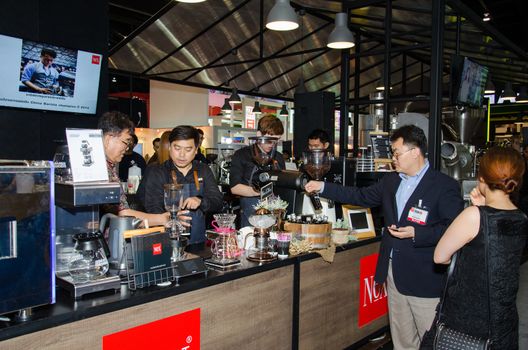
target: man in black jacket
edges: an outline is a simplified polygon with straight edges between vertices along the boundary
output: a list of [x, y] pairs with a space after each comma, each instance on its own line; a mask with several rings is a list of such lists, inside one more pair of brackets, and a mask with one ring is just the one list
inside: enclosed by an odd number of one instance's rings
[[321, 196], [340, 202], [369, 207], [381, 206], [386, 226], [382, 238], [375, 276], [375, 281], [379, 284], [387, 282], [390, 328], [395, 349], [418, 349], [423, 335], [430, 327], [435, 315], [435, 309], [442, 291], [445, 270], [434, 264], [433, 255], [436, 245], [451, 222], [463, 210], [463, 201], [458, 183], [448, 176], [430, 168], [425, 156], [427, 149], [427, 140], [422, 130], [414, 125], [406, 125], [394, 131], [391, 137], [392, 157], [396, 172], [387, 174], [378, 184], [363, 188], [347, 187], [336, 184], [311, 181], [305, 187], [308, 192], [321, 191]]
[[144, 205], [147, 212], [152, 213], [165, 212], [163, 195], [164, 185], [175, 182], [184, 186], [184, 201], [181, 209], [187, 210], [188, 213], [183, 212], [179, 213], [192, 217], [190, 243], [197, 243], [205, 241], [205, 218], [204, 213], [209, 212], [213, 213], [218, 212], [222, 209], [223, 197], [217, 186], [213, 173], [207, 165], [194, 160], [199, 142], [199, 135], [195, 128], [188, 126], [178, 126], [172, 130], [169, 137], [170, 145], [170, 159], [159, 166], [153, 167], [147, 173], [142, 182], [145, 194]]

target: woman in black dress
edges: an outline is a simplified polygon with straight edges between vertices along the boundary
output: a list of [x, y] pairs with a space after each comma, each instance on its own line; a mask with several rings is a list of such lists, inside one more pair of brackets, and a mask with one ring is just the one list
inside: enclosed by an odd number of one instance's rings
[[519, 189], [525, 169], [525, 164], [520, 154], [512, 148], [500, 148], [496, 147], [487, 151], [480, 161], [478, 180], [478, 185], [471, 193], [472, 206], [465, 209], [451, 224], [436, 247], [434, 257], [436, 263], [445, 264], [449, 263], [453, 254], [458, 251], [457, 259], [452, 275], [448, 281], [446, 296], [443, 305], [441, 320], [448, 327], [477, 337], [486, 338], [491, 337], [493, 349], [518, 349], [518, 316], [516, 306], [516, 299], [519, 281], [519, 269], [522, 252], [527, 240], [528, 217], [512, 203], [510, 196]]

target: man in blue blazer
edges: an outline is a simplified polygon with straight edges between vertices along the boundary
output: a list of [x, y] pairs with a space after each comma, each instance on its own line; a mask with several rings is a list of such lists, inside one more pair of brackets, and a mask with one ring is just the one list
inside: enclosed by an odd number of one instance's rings
[[392, 157], [396, 172], [387, 174], [378, 184], [362, 188], [346, 187], [336, 184], [310, 181], [305, 188], [307, 192], [319, 191], [322, 196], [338, 202], [370, 207], [382, 206], [383, 215], [385, 224], [376, 271], [375, 281], [380, 284], [387, 281], [387, 286], [391, 334], [395, 349], [418, 349], [422, 336], [430, 327], [435, 315], [435, 309], [442, 292], [444, 269], [433, 262], [433, 253], [437, 243], [451, 222], [463, 210], [463, 201], [458, 183], [446, 175], [430, 168], [425, 155], [427, 151], [427, 141], [422, 129], [412, 125], [406, 125], [394, 131], [390, 138], [392, 151]]

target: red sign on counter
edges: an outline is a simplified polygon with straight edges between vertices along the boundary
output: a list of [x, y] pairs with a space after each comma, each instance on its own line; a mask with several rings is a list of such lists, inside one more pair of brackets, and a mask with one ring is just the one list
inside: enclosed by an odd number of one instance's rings
[[385, 284], [380, 285], [374, 281], [376, 266], [379, 254], [373, 254], [360, 259], [359, 307], [358, 326], [361, 327], [386, 314], [388, 311], [387, 292]]
[[187, 350], [200, 349], [200, 308], [149, 323], [115, 333], [103, 336], [103, 350], [133, 350], [137, 349], [176, 350]]

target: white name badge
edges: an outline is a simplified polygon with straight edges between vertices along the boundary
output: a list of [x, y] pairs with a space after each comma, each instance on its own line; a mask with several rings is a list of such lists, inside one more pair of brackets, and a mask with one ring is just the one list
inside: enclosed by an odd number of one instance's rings
[[421, 225], [425, 225], [427, 221], [428, 211], [424, 209], [415, 207], [411, 207], [407, 219], [409, 221], [417, 223]]

